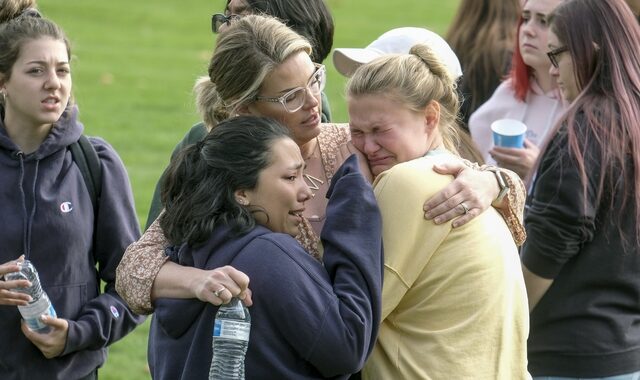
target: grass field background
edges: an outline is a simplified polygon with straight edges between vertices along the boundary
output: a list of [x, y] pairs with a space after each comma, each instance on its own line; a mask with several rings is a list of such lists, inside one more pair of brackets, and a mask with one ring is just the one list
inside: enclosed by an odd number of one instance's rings
[[[144, 225], [155, 183], [167, 163], [173, 147], [199, 118], [195, 111], [191, 89], [196, 78], [204, 74], [215, 40], [210, 30], [210, 15], [223, 9], [225, 0], [165, 0], [143, 1], [117, 0], [38, 0], [40, 7], [45, 16], [58, 22], [65, 30], [72, 43], [74, 57], [72, 63], [74, 94], [79, 106], [86, 134], [104, 137], [118, 151], [126, 166], [132, 183], [139, 220]], [[336, 25], [334, 47], [364, 47], [382, 33], [394, 27], [407, 26], [425, 27], [444, 35], [459, 1], [419, 0], [328, 0]], [[111, 348], [107, 363], [100, 373], [101, 380], [150, 379], [146, 361], [148, 322]], [[345, 80], [335, 71], [330, 57], [325, 61], [329, 75], [327, 91], [335, 121], [347, 121], [343, 92]]]

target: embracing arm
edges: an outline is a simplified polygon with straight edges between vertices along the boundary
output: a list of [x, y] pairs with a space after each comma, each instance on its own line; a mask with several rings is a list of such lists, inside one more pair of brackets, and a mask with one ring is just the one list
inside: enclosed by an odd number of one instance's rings
[[[424, 203], [425, 219], [433, 219], [436, 224], [441, 224], [456, 218], [452, 223], [453, 227], [458, 227], [465, 224], [492, 206], [502, 215], [517, 245], [522, 245], [526, 238], [523, 222], [524, 205], [526, 200], [526, 188], [517, 174], [506, 169], [499, 169], [503, 174], [505, 185], [509, 188], [508, 192], [501, 202], [495, 202], [501, 190], [495, 167], [490, 165], [479, 166], [464, 160], [462, 163], [435, 165], [434, 169], [437, 173], [454, 175], [455, 180], [442, 190]], [[465, 215], [461, 205], [463, 201], [469, 210]]]
[[[203, 301], [218, 305], [229, 302], [233, 296], [241, 298], [250, 306], [251, 302], [250, 292], [248, 288], [249, 278], [243, 273], [229, 266], [208, 270], [185, 266], [169, 261], [164, 252], [168, 242], [157, 220], [149, 226], [139, 241], [131, 244], [127, 249], [117, 271], [116, 285], [119, 292], [134, 311], [143, 314], [150, 314], [154, 311], [153, 301], [158, 298], [197, 298]], [[229, 290], [214, 295], [223, 287]]]

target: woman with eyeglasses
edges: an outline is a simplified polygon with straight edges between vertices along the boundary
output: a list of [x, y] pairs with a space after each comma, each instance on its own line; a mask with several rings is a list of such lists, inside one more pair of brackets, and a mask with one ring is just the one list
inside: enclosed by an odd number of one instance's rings
[[525, 220], [528, 238], [522, 249], [522, 259], [531, 313], [531, 326], [528, 344], [529, 370], [535, 379], [567, 379], [588, 378], [626, 380], [640, 379], [640, 204], [640, 36], [640, 26], [623, 0], [568, 0], [559, 5], [550, 17], [548, 55], [552, 65], [550, 72], [570, 106], [551, 133], [551, 138], [543, 149], [534, 171], [532, 191]]
[[[317, 244], [325, 219], [327, 203], [326, 194], [333, 174], [349, 155], [356, 151], [349, 142], [350, 137], [347, 125], [321, 124], [319, 118], [319, 92], [324, 84], [324, 68], [312, 62], [310, 56], [311, 47], [307, 41], [280, 22], [265, 16], [250, 15], [234, 20], [220, 37], [209, 66], [209, 76], [201, 78], [196, 85], [196, 103], [206, 125], [213, 129], [221, 121], [235, 115], [254, 115], [274, 118], [290, 129], [293, 140], [299, 145], [305, 163], [304, 178], [313, 193], [313, 199], [306, 202], [298, 240], [313, 257], [321, 258], [321, 248]], [[202, 297], [201, 289], [190, 285], [194, 283], [218, 282], [231, 290], [217, 295], [214, 302], [227, 302], [242, 290], [225, 274], [182, 267], [168, 261], [163, 249], [167, 241], [156, 222], [147, 231], [139, 242], [130, 246], [118, 270], [117, 287], [119, 292], [136, 311], [143, 313], [153, 313], [153, 301], [160, 297]], [[464, 187], [447, 192], [443, 204], [445, 216], [457, 218], [454, 225], [460, 225], [478, 215], [499, 195], [503, 214], [514, 234], [515, 239], [520, 245], [523, 238], [518, 217], [518, 197], [524, 193], [523, 187], [517, 178], [500, 188], [494, 173], [468, 169], [458, 175], [476, 182], [477, 191]], [[180, 278], [201, 279], [187, 283], [174, 280]], [[363, 172], [368, 172], [368, 167], [363, 167]]]
[[[565, 107], [554, 79], [549, 73], [550, 64], [545, 54], [547, 42], [548, 27], [547, 18], [549, 14], [563, 0], [527, 0], [524, 4], [518, 29], [509, 78], [499, 86], [489, 100], [472, 114], [469, 121], [469, 128], [472, 138], [480, 150], [486, 162], [515, 171], [524, 179], [528, 174], [536, 159], [547, 134], [564, 111]], [[528, 128], [523, 148], [510, 148], [493, 146], [491, 123], [502, 118], [521, 120]]]
[[[308, 40], [313, 48], [310, 57], [314, 63], [321, 64], [332, 49], [334, 29], [333, 18], [324, 0], [308, 0], [304, 1], [294, 0], [228, 0], [223, 13], [214, 14], [211, 19], [212, 32], [217, 34], [225, 29], [233, 19], [252, 14], [270, 15], [286, 23], [286, 25]], [[174, 149], [172, 156], [188, 145], [200, 141], [206, 134], [210, 126], [202, 122], [194, 125]], [[160, 199], [160, 181], [157, 182], [152, 199], [146, 225], [147, 229], [162, 211], [162, 203]], [[325, 93], [321, 91], [321, 107], [319, 107], [322, 122], [331, 122], [330, 105]]]

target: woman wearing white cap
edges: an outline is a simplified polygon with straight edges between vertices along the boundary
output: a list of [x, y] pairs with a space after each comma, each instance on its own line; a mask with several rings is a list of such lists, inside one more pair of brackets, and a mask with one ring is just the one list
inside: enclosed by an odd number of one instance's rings
[[[244, 114], [271, 117], [279, 121], [291, 131], [293, 139], [299, 146], [306, 165], [305, 180], [316, 196], [305, 204], [305, 223], [298, 238], [311, 255], [321, 256], [315, 246], [323, 225], [327, 200], [325, 196], [333, 173], [355, 149], [349, 142], [350, 137], [347, 125], [321, 124], [319, 117], [319, 93], [325, 81], [324, 66], [313, 63], [310, 58], [311, 46], [307, 41], [280, 22], [265, 16], [252, 15], [233, 20], [220, 36], [209, 66], [209, 76], [200, 79], [196, 85], [197, 104], [205, 122], [213, 128], [221, 120], [237, 114]], [[148, 313], [153, 311], [153, 299], [160, 297], [200, 297], [201, 284], [208, 283], [213, 291], [219, 288], [220, 279], [228, 279], [228, 274], [183, 267], [167, 262], [164, 254], [165, 238], [155, 222], [138, 242], [129, 247], [118, 270], [116, 284], [118, 291], [137, 312]], [[518, 244], [522, 243], [521, 207], [516, 197], [524, 194], [523, 187], [517, 178], [504, 177], [510, 183], [500, 186], [494, 174], [467, 170], [458, 175], [466, 180], [451, 187], [433, 209], [442, 221], [454, 218], [453, 226], [461, 225], [477, 216], [497, 198], [496, 206], [501, 206]], [[233, 294], [226, 292], [215, 298], [216, 302], [228, 301]], [[471, 190], [467, 183], [475, 183], [473, 188], [481, 188], [480, 192]], [[187, 284], [183, 278], [195, 279]], [[198, 284], [197, 290], [188, 284]]]
[[361, 374], [364, 379], [528, 379], [526, 345], [529, 326], [527, 296], [517, 248], [504, 221], [495, 210], [489, 210], [458, 229], [426, 221], [414, 210], [426, 198], [445, 188], [452, 177], [435, 173], [431, 168], [436, 164], [462, 161], [456, 155], [456, 122], [459, 103], [454, 80], [435, 53], [424, 45], [415, 45], [408, 54], [384, 56], [358, 68], [346, 86], [353, 146], [364, 154], [375, 178], [373, 187], [383, 220], [384, 274], [382, 297], [382, 323], [375, 347]]

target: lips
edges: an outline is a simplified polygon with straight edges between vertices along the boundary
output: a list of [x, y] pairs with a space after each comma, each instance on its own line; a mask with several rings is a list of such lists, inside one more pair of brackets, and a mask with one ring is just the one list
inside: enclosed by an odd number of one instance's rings
[[319, 124], [320, 120], [319, 114], [318, 112], [314, 112], [314, 113], [302, 122], [302, 125], [307, 126], [315, 126]]
[[56, 96], [47, 96], [43, 101], [42, 99], [42, 103], [49, 104], [55, 104], [60, 102], [60, 99]]

